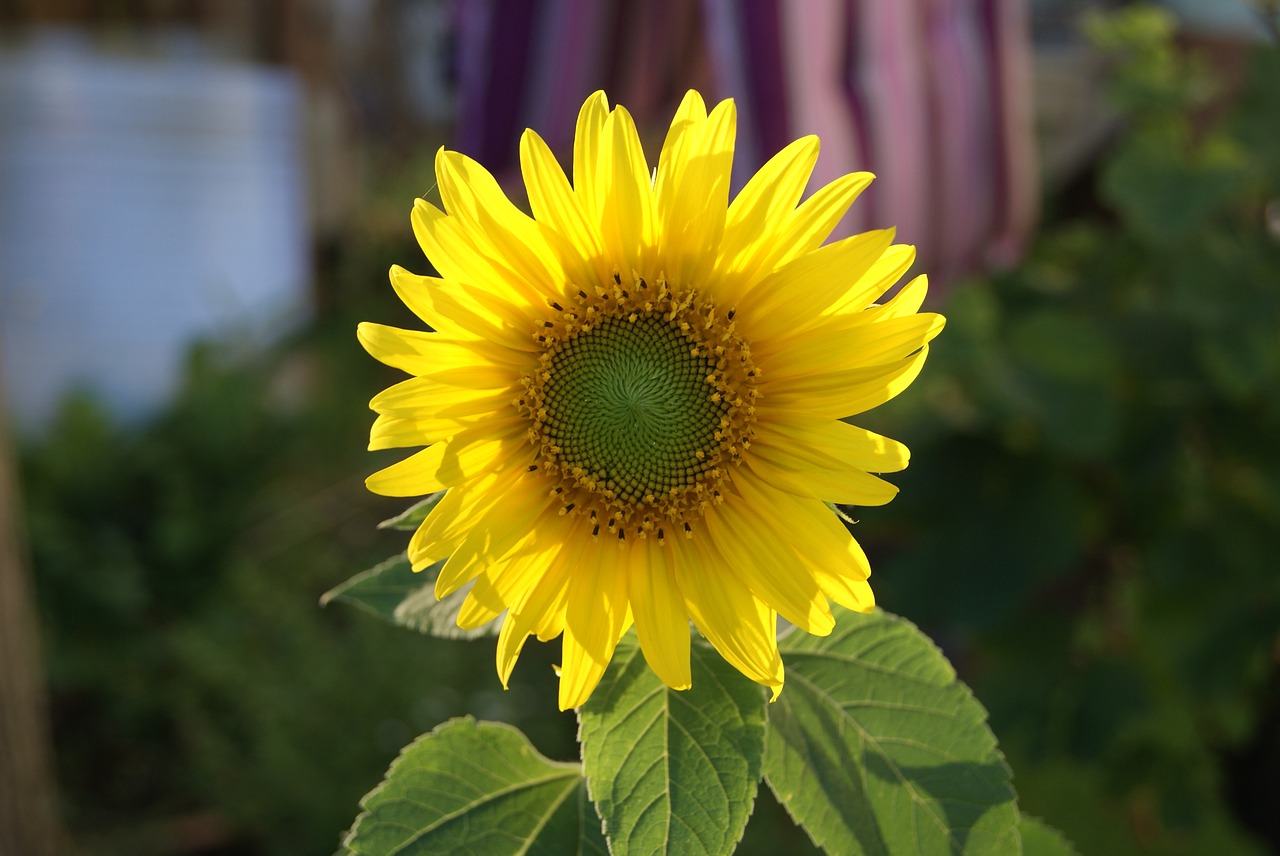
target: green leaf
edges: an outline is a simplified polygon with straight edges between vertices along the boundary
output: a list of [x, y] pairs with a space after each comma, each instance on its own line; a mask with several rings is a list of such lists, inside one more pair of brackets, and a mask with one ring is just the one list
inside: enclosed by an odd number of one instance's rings
[[1062, 833], [1036, 818], [1023, 814], [1020, 818], [1019, 830], [1021, 835], [1023, 856], [1079, 856], [1078, 852]]
[[365, 611], [398, 625], [437, 637], [456, 639], [495, 635], [500, 627], [500, 618], [474, 629], [468, 630], [457, 627], [458, 613], [470, 589], [468, 585], [438, 601], [434, 594], [435, 582], [444, 562], [436, 563], [418, 573], [414, 572], [407, 557], [403, 553], [355, 576], [321, 596], [321, 606], [336, 601], [347, 602]]
[[623, 639], [598, 687], [579, 713], [585, 772], [590, 791], [604, 822], [612, 855], [674, 853], [686, 856], [730, 854], [741, 837], [758, 789], [761, 768], [765, 714], [763, 690], [731, 667], [707, 644], [691, 645], [692, 689], [676, 692], [667, 687], [646, 664], [632, 633]]
[[986, 724], [986, 713], [932, 642], [909, 622], [879, 611], [866, 616], [837, 608], [837, 626], [829, 637], [793, 633], [780, 643], [787, 664], [786, 687], [768, 711], [764, 773], [777, 797], [818, 846], [833, 854], [1017, 854], [1019, 817], [1009, 771]]
[[448, 853], [463, 856], [564, 856], [568, 854], [608, 856], [599, 821], [588, 799], [581, 764], [553, 762], [536, 752], [521, 731], [502, 723], [479, 723], [469, 717], [451, 720], [408, 746], [391, 766], [383, 782], [361, 801], [362, 812], [343, 844], [350, 853], [368, 856], [423, 856]]
[[415, 531], [444, 496], [446, 491], [439, 491], [424, 498], [401, 513], [378, 524], [378, 529], [393, 529], [403, 531]]

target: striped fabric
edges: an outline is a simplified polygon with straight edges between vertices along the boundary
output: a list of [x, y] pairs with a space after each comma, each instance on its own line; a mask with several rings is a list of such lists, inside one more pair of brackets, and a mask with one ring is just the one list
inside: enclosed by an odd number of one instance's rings
[[1039, 192], [1032, 117], [1030, 34], [1026, 0], [700, 0], [457, 0], [459, 105], [458, 148], [487, 164], [517, 190], [517, 140], [524, 126], [537, 128], [557, 151], [568, 153], [578, 107], [589, 93], [601, 87], [634, 113], [642, 129], [662, 127], [686, 88], [699, 87], [710, 100], [733, 96], [740, 112], [736, 181], [740, 184], [785, 143], [807, 133], [819, 134], [823, 147], [811, 186], [817, 187], [850, 170], [870, 169], [879, 178], [835, 235], [895, 224], [899, 241], [919, 245], [920, 263], [940, 287], [975, 270], [1012, 264], [1020, 257], [1035, 221]]

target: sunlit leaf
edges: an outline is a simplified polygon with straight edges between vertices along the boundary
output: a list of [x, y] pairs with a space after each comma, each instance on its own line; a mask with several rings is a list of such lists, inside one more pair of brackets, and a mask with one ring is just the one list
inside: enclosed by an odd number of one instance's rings
[[792, 633], [780, 643], [787, 666], [786, 688], [769, 708], [764, 769], [767, 780], [788, 812], [830, 854], [1017, 854], [1019, 817], [1009, 771], [986, 724], [986, 713], [932, 642], [909, 622], [882, 612], [864, 615], [837, 609], [837, 627], [828, 638]]
[[365, 856], [426, 856], [430, 854], [459, 854], [463, 856], [607, 856], [598, 818], [587, 797], [581, 764], [552, 762], [536, 752], [523, 734], [507, 724], [478, 722], [466, 717], [449, 721], [407, 747], [390, 768], [384, 781], [361, 801], [362, 810], [344, 844], [350, 853]]
[[624, 638], [594, 695], [579, 711], [585, 770], [592, 796], [601, 814], [613, 855], [670, 853], [688, 856], [731, 853], [740, 838], [752, 808], [760, 778], [765, 712], [762, 688], [740, 675], [706, 644], [692, 644], [692, 689], [673, 692], [649, 670], [632, 634]]

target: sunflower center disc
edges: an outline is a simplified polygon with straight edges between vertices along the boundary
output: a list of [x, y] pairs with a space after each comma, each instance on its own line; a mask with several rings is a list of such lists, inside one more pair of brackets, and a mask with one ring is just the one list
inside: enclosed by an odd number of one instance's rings
[[658, 315], [628, 319], [609, 315], [566, 341], [550, 361], [544, 389], [545, 436], [558, 447], [561, 463], [579, 470], [627, 503], [635, 504], [693, 484], [712, 464], [709, 453], [717, 446], [717, 430], [729, 409], [709, 380], [716, 366], [704, 356], [696, 355], [695, 344], [673, 323]]

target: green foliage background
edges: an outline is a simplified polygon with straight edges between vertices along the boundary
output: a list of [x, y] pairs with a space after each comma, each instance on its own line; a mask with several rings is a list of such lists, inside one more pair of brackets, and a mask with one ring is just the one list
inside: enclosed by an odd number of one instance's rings
[[[957, 285], [943, 308], [950, 321], [917, 385], [862, 423], [907, 442], [914, 454], [899, 497], [884, 509], [857, 509], [855, 531], [873, 557], [879, 602], [928, 631], [986, 707], [1014, 774], [1021, 808], [1063, 831], [1082, 853], [1249, 854], [1280, 848], [1273, 779], [1280, 762], [1280, 577], [1273, 569], [1280, 525], [1280, 70], [1280, 50], [1258, 49], [1245, 87], [1225, 113], [1198, 109], [1214, 86], [1200, 65], [1175, 51], [1165, 19], [1140, 13], [1093, 26], [1095, 39], [1117, 54], [1116, 98], [1128, 121], [1087, 188], [1055, 200], [1028, 260], [1010, 273]], [[326, 256], [322, 318], [275, 351], [246, 360], [232, 343], [195, 352], [183, 395], [145, 427], [116, 427], [88, 400], [71, 401], [53, 431], [24, 443], [21, 472], [48, 659], [63, 804], [71, 827], [93, 853], [179, 853], [183, 834], [165, 821], [196, 817], [224, 830], [211, 854], [331, 853], [366, 793], [402, 746], [452, 715], [512, 722], [550, 759], [576, 758], [574, 718], [555, 713], [552, 646], [530, 645], [505, 694], [492, 674], [492, 641], [442, 641], [404, 632], [344, 606], [317, 607], [318, 594], [396, 550], [405, 536], [374, 529], [399, 506], [365, 493], [360, 478], [379, 464], [364, 448], [367, 398], [395, 378], [358, 352], [351, 331], [360, 318], [412, 325], [377, 278], [390, 264], [418, 257], [403, 216], [405, 187], [430, 186], [429, 178], [397, 175], [371, 203], [365, 232]], [[816, 852], [762, 789], [741, 853]]]

